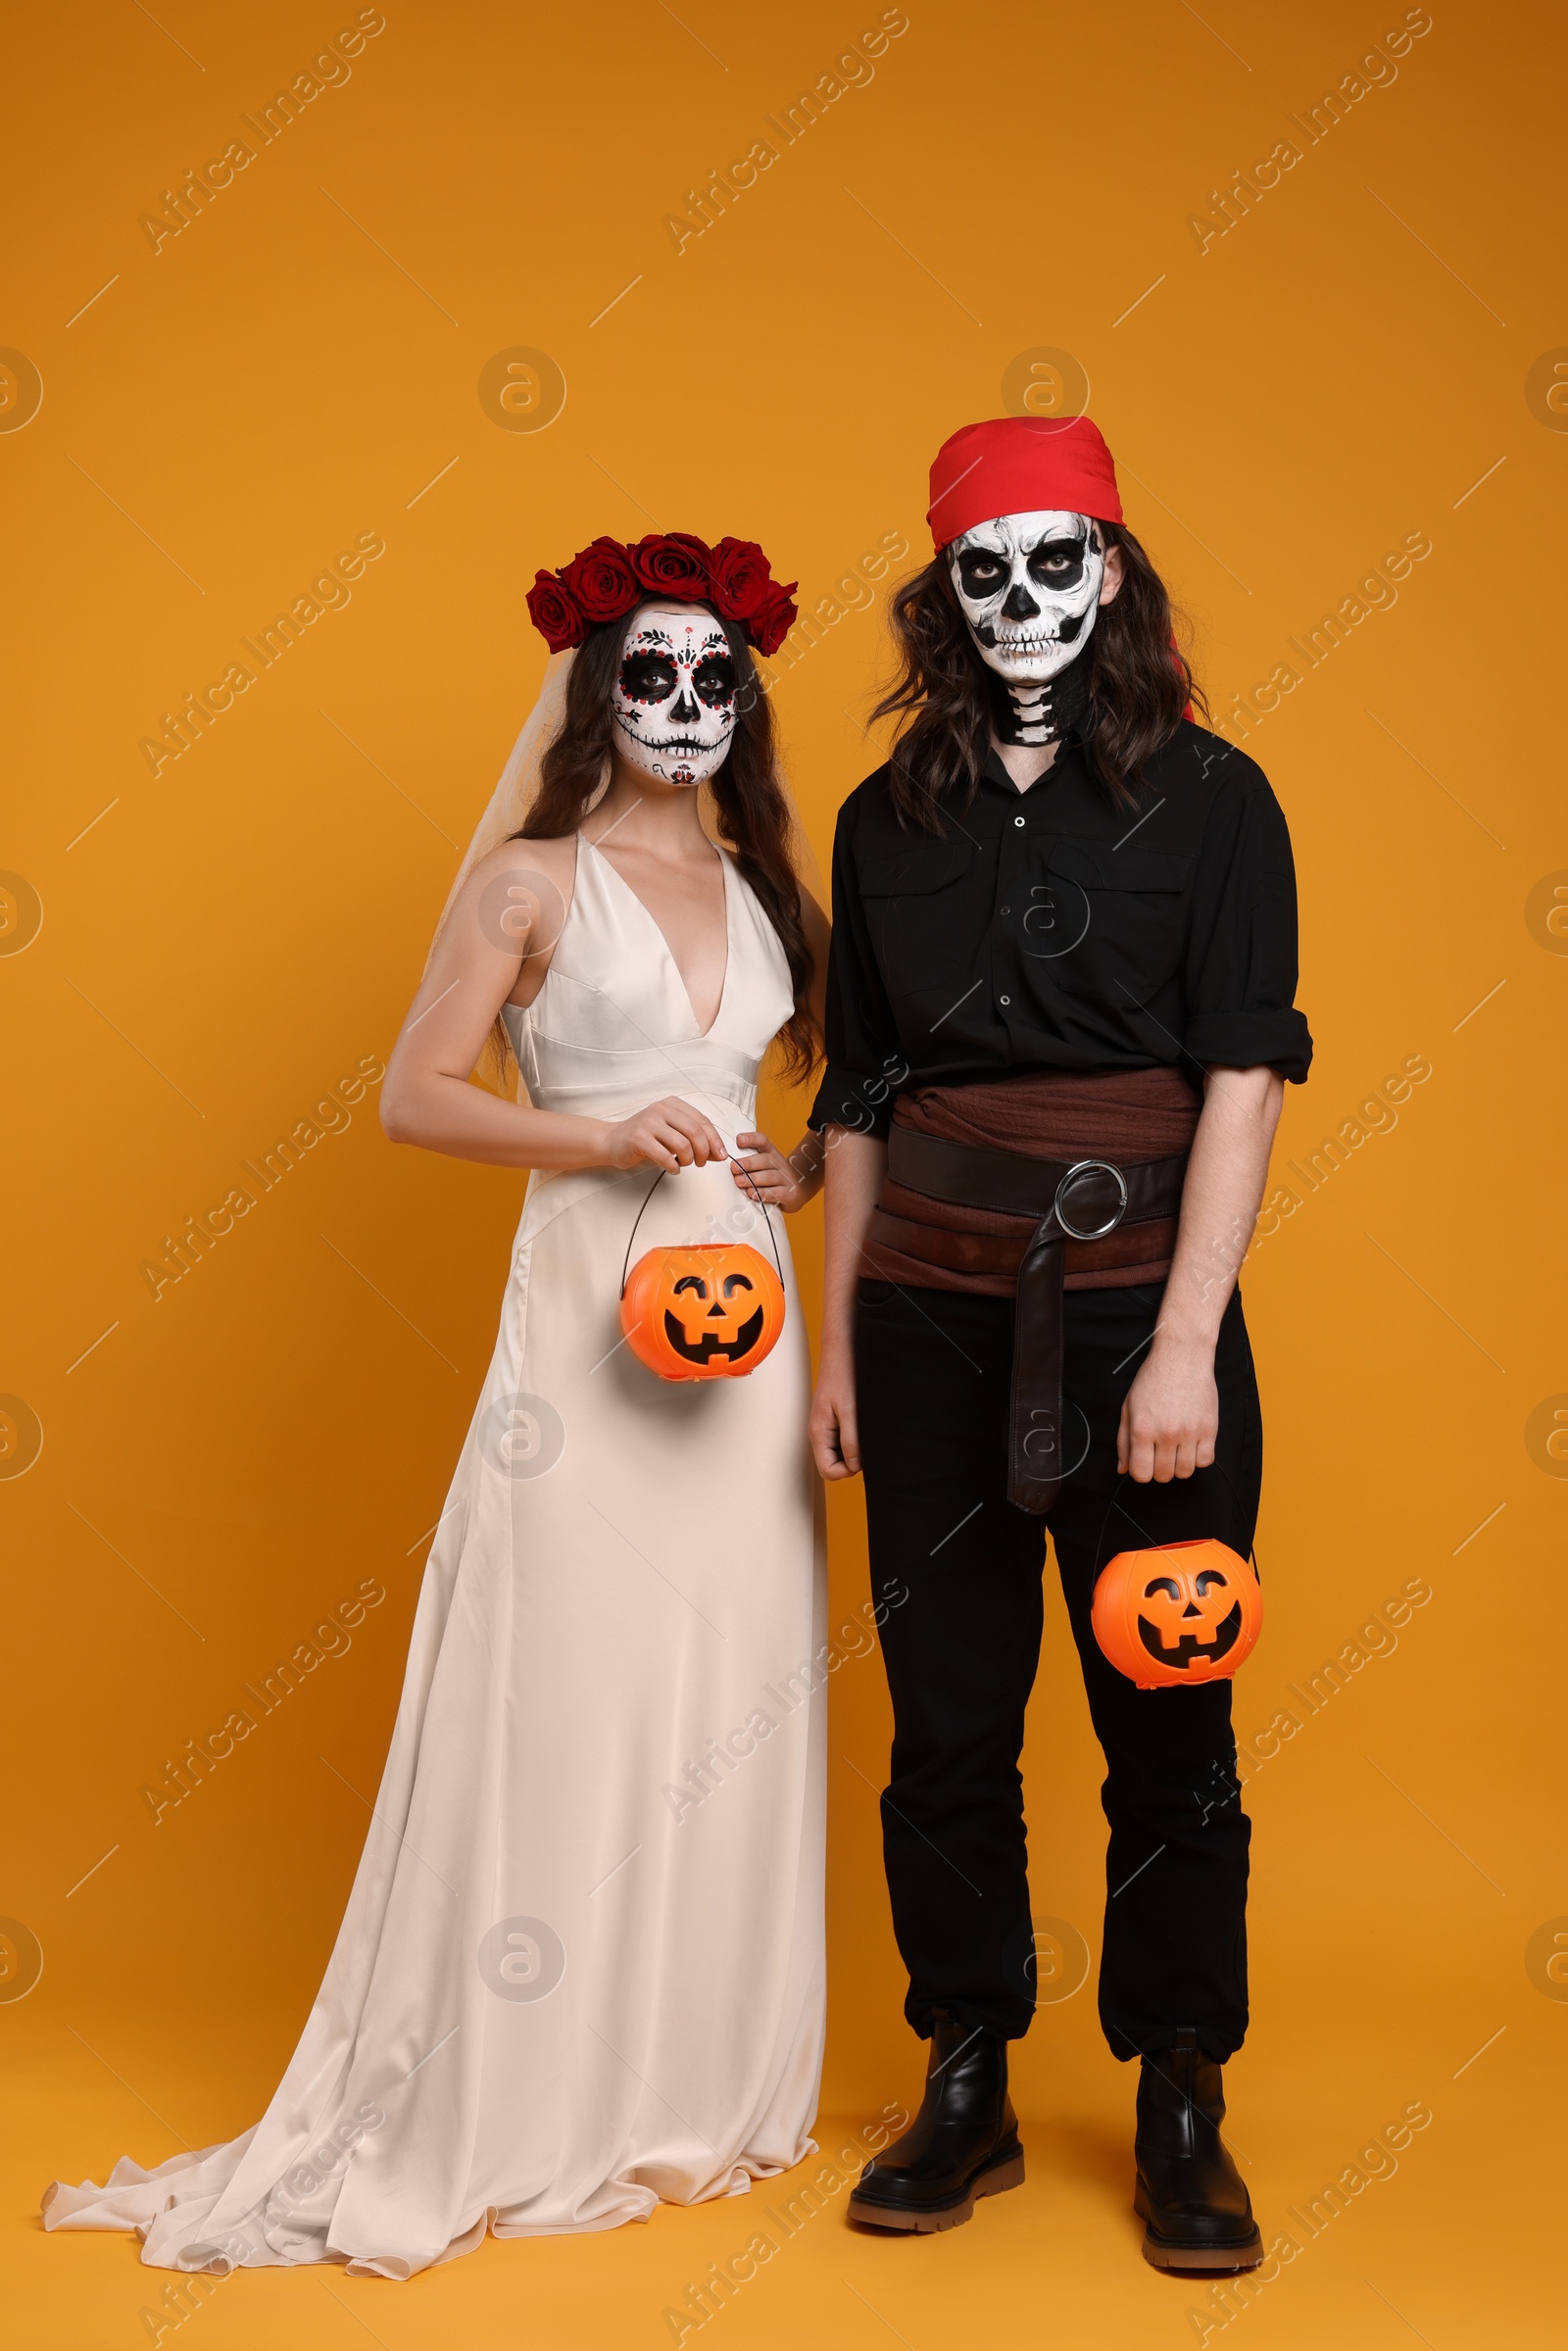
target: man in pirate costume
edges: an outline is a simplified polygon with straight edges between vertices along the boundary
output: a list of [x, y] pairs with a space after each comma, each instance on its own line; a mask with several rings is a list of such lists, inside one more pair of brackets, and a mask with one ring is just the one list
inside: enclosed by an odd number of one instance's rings
[[1250, 1826], [1240, 1807], [1228, 1681], [1142, 1691], [1107, 1662], [1090, 1628], [1096, 1576], [1117, 1551], [1205, 1537], [1250, 1553], [1262, 1467], [1257, 1389], [1236, 1280], [1260, 1200], [1285, 1080], [1304, 1080], [1312, 1042], [1297, 1008], [1296, 892], [1287, 824], [1264, 776], [1249, 758], [1195, 723], [1164, 587], [1123, 520], [1111, 456], [1088, 418], [985, 421], [947, 441], [931, 470], [932, 564], [901, 589], [892, 610], [903, 673], [877, 712], [901, 721], [893, 759], [850, 795], [837, 824], [826, 1073], [811, 1117], [828, 1143], [825, 1328], [811, 1437], [824, 1477], [865, 1476], [872, 1585], [908, 1588], [882, 1627], [896, 1730], [881, 1818], [895, 1927], [910, 1982], [905, 2014], [932, 2050], [916, 2122], [863, 2176], [849, 2209], [857, 2221], [895, 2229], [943, 2229], [1024, 2174], [1006, 2080], [1006, 2047], [1032, 2021], [1035, 1965], [1018, 1758], [1042, 1635], [1043, 1530], [1050, 1529], [1106, 1775], [1107, 1888], [1099, 2014], [1114, 2054], [1139, 2060], [1135, 2192], [1151, 2262], [1171, 2269], [1247, 2269], [1263, 2258], [1248, 2195], [1223, 2141], [1222, 2071], [1247, 2027], [1245, 1910]]

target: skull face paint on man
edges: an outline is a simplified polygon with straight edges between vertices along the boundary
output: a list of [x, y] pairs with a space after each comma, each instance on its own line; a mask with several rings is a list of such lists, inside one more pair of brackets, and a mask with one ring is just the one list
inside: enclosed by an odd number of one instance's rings
[[681, 787], [697, 785], [714, 773], [726, 758], [737, 717], [737, 674], [725, 629], [714, 615], [686, 606], [677, 611], [643, 607], [628, 621], [612, 701], [615, 747], [635, 765], [651, 776]]
[[1063, 703], [1086, 700], [1087, 673], [1079, 671], [1054, 691], [1054, 683], [1082, 651], [1097, 618], [1105, 573], [1105, 548], [1100, 524], [1090, 516], [1062, 512], [1035, 512], [999, 516], [965, 531], [947, 549], [952, 583], [981, 658], [1001, 684], [994, 696], [998, 733], [1004, 742], [1045, 745], [1055, 738], [1064, 715]]

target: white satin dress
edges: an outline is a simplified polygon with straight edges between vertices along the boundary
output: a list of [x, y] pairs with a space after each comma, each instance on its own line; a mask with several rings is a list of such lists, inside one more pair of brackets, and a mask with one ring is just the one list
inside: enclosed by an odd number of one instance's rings
[[[498, 1341], [424, 1575], [399, 1711], [370, 1832], [326, 1974], [291, 2063], [262, 2122], [238, 2138], [145, 2169], [122, 2157], [104, 2186], [55, 2184], [44, 2204], [50, 2229], [135, 2229], [148, 2264], [187, 2271], [331, 2261], [399, 2279], [473, 2249], [484, 2238], [603, 2229], [675, 2204], [736, 2193], [810, 2154], [823, 2036], [824, 1675], [811, 1664], [825, 1641], [823, 1543], [805, 1433], [809, 1362], [781, 1217], [769, 1215], [788, 1294], [783, 1336], [752, 1376], [666, 1385], [618, 1344], [621, 1263], [651, 1171], [533, 1174], [513, 1252]], [[758, 901], [725, 855], [728, 959], [720, 1010], [703, 1035], [661, 929], [606, 857], [580, 842], [572, 903], [539, 998], [506, 1013], [532, 1102], [611, 1118], [673, 1093], [707, 1112], [728, 1144], [754, 1121], [758, 1066], [792, 1005], [784, 953]], [[651, 1199], [635, 1247], [717, 1238], [771, 1242], [723, 1164], [665, 1177]]]

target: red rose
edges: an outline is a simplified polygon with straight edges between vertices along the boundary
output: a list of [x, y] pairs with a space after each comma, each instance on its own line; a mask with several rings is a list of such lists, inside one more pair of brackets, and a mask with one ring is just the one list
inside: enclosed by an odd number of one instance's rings
[[689, 534], [651, 534], [627, 551], [637, 578], [644, 590], [651, 594], [681, 601], [707, 601], [710, 593], [710, 556], [707, 543]]
[[642, 592], [624, 545], [602, 535], [564, 566], [559, 576], [565, 590], [587, 622], [597, 624], [619, 618], [632, 610]]
[[783, 643], [799, 614], [793, 594], [798, 582], [786, 586], [770, 582], [760, 609], [747, 622], [747, 630], [757, 650], [764, 657], [771, 657]]
[[725, 537], [713, 548], [710, 568], [714, 602], [721, 616], [742, 621], [751, 620], [763, 607], [773, 586], [767, 558], [756, 543]]
[[584, 628], [582, 613], [558, 575], [541, 569], [526, 599], [531, 620], [544, 636], [551, 651], [558, 652], [579, 645], [583, 640]]

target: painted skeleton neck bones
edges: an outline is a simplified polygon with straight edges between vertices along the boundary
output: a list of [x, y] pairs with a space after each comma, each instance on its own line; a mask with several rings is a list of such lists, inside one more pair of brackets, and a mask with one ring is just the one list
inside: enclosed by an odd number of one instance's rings
[[627, 627], [612, 700], [615, 746], [643, 772], [681, 786], [697, 785], [714, 773], [727, 756], [737, 714], [737, 676], [729, 644], [720, 620], [703, 612], [665, 612], [644, 610], [632, 615]]
[[948, 550], [951, 580], [981, 659], [995, 675], [998, 732], [1004, 741], [1041, 746], [1054, 740], [1066, 715], [1064, 705], [1081, 706], [1086, 672], [1062, 676], [1080, 654], [1095, 623], [1104, 572], [1104, 545], [1099, 524], [1092, 517], [1055, 511], [998, 516], [964, 533]]

